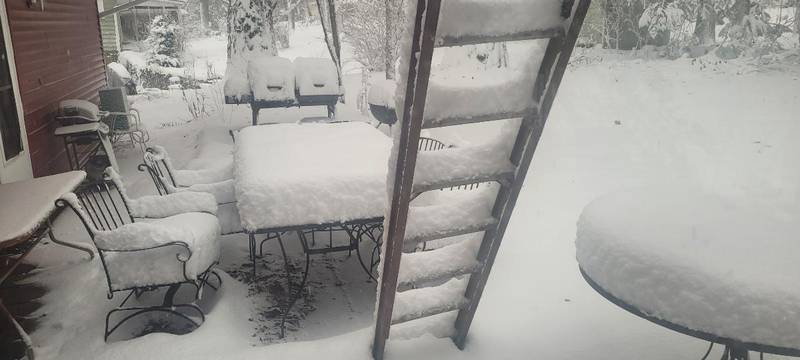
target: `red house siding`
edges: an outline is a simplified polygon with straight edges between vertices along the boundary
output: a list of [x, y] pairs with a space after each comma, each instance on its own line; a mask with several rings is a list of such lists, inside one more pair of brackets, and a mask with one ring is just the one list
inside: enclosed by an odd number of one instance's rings
[[42, 176], [65, 170], [68, 166], [62, 142], [53, 135], [55, 124], [54, 119], [60, 100], [73, 98], [86, 99], [96, 102], [98, 98], [98, 90], [106, 86], [105, 66], [102, 51], [97, 5], [95, 0], [46, 0], [43, 11], [36, 5], [29, 9], [25, 0], [5, 0], [8, 14], [11, 35], [34, 176]]

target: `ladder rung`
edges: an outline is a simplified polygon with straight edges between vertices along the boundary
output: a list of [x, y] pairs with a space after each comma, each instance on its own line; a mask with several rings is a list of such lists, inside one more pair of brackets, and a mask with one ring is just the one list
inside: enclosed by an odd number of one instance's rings
[[416, 194], [432, 190], [471, 184], [481, 182], [498, 182], [502, 184], [510, 183], [514, 176], [516, 167], [510, 162], [508, 153], [503, 142], [479, 145], [420, 152], [417, 159], [412, 192]]
[[433, 205], [411, 206], [409, 210], [404, 243], [412, 249], [419, 243], [432, 240], [483, 231], [489, 226], [495, 224], [496, 220], [492, 215], [492, 210], [498, 191], [499, 187], [493, 184], [483, 184], [479, 187], [471, 190], [444, 191], [431, 194], [434, 201]]
[[561, 26], [556, 28], [552, 28], [540, 30], [531, 30], [512, 34], [492, 36], [479, 36], [475, 35], [471, 36], [452, 37], [448, 36], [436, 38], [435, 43], [435, 47], [446, 47], [470, 45], [511, 41], [520, 41], [527, 40], [544, 39], [560, 37], [564, 36], [564, 30]]
[[418, 319], [431, 316], [461, 309], [467, 302], [465, 298], [464, 300], [458, 303], [446, 304], [436, 307], [427, 309], [422, 312], [407, 315], [395, 318], [393, 317], [392, 321], [392, 325], [394, 325]]
[[423, 123], [423, 128], [429, 129], [430, 128], [434, 128], [450, 126], [484, 122], [495, 121], [519, 118], [523, 118], [530, 113], [533, 109], [527, 109], [522, 111], [508, 112], [481, 115], [465, 117], [452, 117], [437, 119], [425, 119]]
[[465, 306], [468, 302], [464, 295], [467, 283], [467, 281], [460, 279], [453, 279], [439, 286], [421, 288], [397, 293], [395, 299], [394, 309], [392, 315], [392, 325], [430, 316], [460, 309]]
[[493, 182], [497, 182], [503, 185], [509, 184], [513, 181], [514, 173], [514, 169], [510, 169], [494, 174], [488, 174], [464, 177], [460, 178], [454, 177], [423, 183], [425, 184], [414, 184], [412, 191], [415, 194], [419, 194], [428, 191], [473, 184], [474, 183]]
[[481, 268], [481, 263], [476, 259], [482, 238], [475, 238], [448, 245], [438, 249], [405, 254], [401, 259], [398, 281], [401, 286], [405, 287], [423, 284], [438, 280], [442, 280], [473, 273]]
[[497, 220], [493, 218], [490, 218], [481, 223], [471, 224], [468, 226], [457, 228], [447, 229], [443, 229], [439, 231], [422, 234], [416, 234], [412, 237], [407, 237], [405, 242], [409, 249], [415, 248], [417, 244], [424, 242], [474, 233], [487, 230], [491, 226], [496, 224]]

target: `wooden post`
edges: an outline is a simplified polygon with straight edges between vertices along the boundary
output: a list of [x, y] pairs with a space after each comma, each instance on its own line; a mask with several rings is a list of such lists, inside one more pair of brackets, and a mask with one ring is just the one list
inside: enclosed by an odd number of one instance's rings
[[382, 262], [380, 291], [372, 353], [375, 359], [383, 359], [385, 344], [390, 332], [394, 300], [396, 295], [398, 275], [402, 252], [416, 161], [429, 79], [434, 42], [438, 21], [441, 0], [418, 0], [416, 12], [406, 89], [402, 116], [401, 131], [399, 143], [394, 146], [399, 149], [394, 167], [395, 176], [392, 185], [392, 200], [384, 238], [385, 253]]
[[[493, 215], [500, 220], [494, 229], [486, 230], [478, 255], [478, 260], [484, 264], [481, 271], [471, 276], [465, 294], [469, 302], [467, 306], [459, 311], [455, 326], [456, 332], [453, 338], [455, 345], [462, 350], [465, 346], [466, 338], [492, 267], [533, 156], [543, 131], [548, 114], [589, 6], [591, 0], [580, 0], [574, 14], [568, 31], [565, 38], [554, 38], [549, 41], [534, 87], [533, 101], [539, 104], [538, 111], [530, 114], [524, 118], [510, 159], [518, 168], [512, 185], [504, 187], [499, 194], [493, 209]], [[555, 69], [551, 68], [555, 62]]]

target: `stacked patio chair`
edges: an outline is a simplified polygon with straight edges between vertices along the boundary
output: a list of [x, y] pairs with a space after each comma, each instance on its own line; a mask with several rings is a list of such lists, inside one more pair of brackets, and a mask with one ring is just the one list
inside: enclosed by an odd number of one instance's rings
[[126, 89], [122, 87], [99, 90], [100, 102], [100, 110], [104, 112], [104, 121], [110, 128], [112, 143], [117, 143], [125, 137], [129, 140], [132, 148], [138, 147], [143, 151], [149, 139], [149, 134], [141, 124], [139, 112], [135, 108], [131, 108], [128, 101]]
[[183, 170], [175, 169], [166, 150], [160, 146], [153, 146], [146, 149], [143, 158], [143, 163], [138, 166], [139, 171], [147, 172], [150, 176], [158, 193], [164, 195], [186, 192], [198, 192], [209, 193], [213, 195], [218, 205], [217, 215], [220, 220], [223, 235], [243, 232], [241, 225], [235, 199], [232, 176], [232, 163], [211, 169], [193, 170]]
[[[105, 339], [126, 322], [142, 315], [156, 313], [172, 315], [183, 320], [196, 329], [205, 320], [205, 315], [197, 303], [206, 284], [217, 290], [223, 281], [213, 269], [218, 262], [220, 251], [219, 243], [220, 227], [215, 215], [216, 205], [213, 195], [201, 193], [182, 193], [163, 196], [147, 196], [136, 199], [128, 198], [120, 178], [112, 168], [108, 168], [105, 181], [83, 185], [74, 193], [67, 193], [55, 203], [60, 208], [69, 207], [78, 215], [98, 251], [107, 281], [109, 300], [118, 292], [128, 292], [122, 302], [107, 314], [104, 335]], [[132, 298], [139, 299], [144, 293], [157, 291], [166, 288], [163, 303], [152, 305], [127, 305]], [[184, 283], [195, 288], [192, 302], [176, 303], [175, 295]], [[110, 326], [111, 318], [118, 313], [125, 314], [115, 325]], [[159, 331], [177, 333], [178, 329], [147, 329], [148, 332]], [[216, 281], [210, 281], [212, 274]]]

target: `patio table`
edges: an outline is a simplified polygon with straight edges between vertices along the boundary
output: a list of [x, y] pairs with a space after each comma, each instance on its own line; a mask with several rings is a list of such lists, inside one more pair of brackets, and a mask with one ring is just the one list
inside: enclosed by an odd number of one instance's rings
[[[0, 286], [43, 238], [46, 233], [54, 243], [66, 246], [86, 252], [93, 258], [94, 254], [90, 248], [56, 239], [53, 235], [50, 224], [50, 218], [56, 208], [55, 201], [64, 194], [72, 191], [85, 179], [86, 173], [82, 171], [72, 171], [64, 173], [6, 184], [0, 184], [0, 255], [5, 256], [18, 255], [5, 273], [0, 274]], [[0, 298], [0, 311], [5, 314], [17, 330], [27, 347], [28, 358], [33, 359], [33, 346], [31, 341], [24, 330], [5, 307]]]
[[[307, 277], [311, 254], [356, 250], [361, 266], [372, 278], [371, 271], [364, 265], [358, 246], [361, 237], [368, 236], [376, 245], [373, 256], [380, 238], [374, 231], [381, 231], [387, 197], [386, 184], [389, 156], [392, 145], [391, 139], [368, 124], [359, 122], [339, 122], [335, 123], [291, 124], [270, 124], [244, 128], [235, 136], [234, 169], [234, 187], [242, 227], [249, 236], [251, 261], [255, 280], [256, 234], [268, 234], [265, 240], [277, 238], [289, 269], [280, 234], [291, 231], [297, 231], [306, 256], [306, 263], [300, 290]], [[335, 229], [346, 232], [350, 240], [350, 245], [313, 248], [306, 237], [306, 233], [322, 229]], [[291, 299], [283, 319], [295, 301]]]

